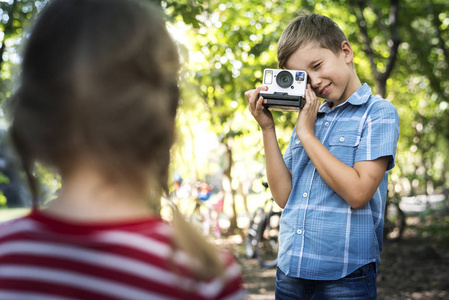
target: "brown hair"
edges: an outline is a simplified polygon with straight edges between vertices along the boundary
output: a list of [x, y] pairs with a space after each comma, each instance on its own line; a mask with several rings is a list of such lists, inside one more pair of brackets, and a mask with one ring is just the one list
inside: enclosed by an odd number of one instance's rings
[[29, 175], [36, 160], [57, 168], [63, 174], [68, 171], [78, 158], [89, 156], [111, 180], [127, 180], [145, 186], [143, 174], [150, 166], [161, 187], [166, 187], [169, 159], [169, 151], [174, 137], [174, 120], [178, 103], [178, 93], [177, 80], [179, 67], [177, 50], [166, 29], [160, 12], [156, 12], [154, 8], [135, 1], [111, 0], [56, 0], [46, 7], [36, 22], [25, 48], [20, 79], [20, 85], [13, 99], [13, 120], [11, 128], [12, 139]]
[[313, 42], [318, 43], [321, 47], [326, 48], [337, 54], [341, 51], [341, 43], [348, 40], [343, 32], [333, 20], [325, 16], [317, 14], [310, 14], [308, 15], [302, 15], [297, 17], [290, 22], [284, 30], [278, 42], [277, 53], [279, 68], [285, 68], [286, 63], [290, 57], [295, 51], [306, 43]]
[[[150, 186], [150, 206], [155, 213], [159, 213], [162, 190], [167, 189], [170, 149], [174, 140], [175, 118], [179, 100], [178, 83], [179, 60], [176, 46], [167, 31], [160, 9], [136, 0], [53, 0], [42, 12], [34, 25], [24, 50], [19, 87], [12, 100], [12, 121], [10, 132], [13, 143], [21, 159], [32, 189], [34, 206], [38, 206], [36, 183], [31, 171], [37, 161], [55, 167], [63, 175], [71, 171], [80, 159], [88, 159], [112, 181], [125, 181], [147, 192]], [[203, 277], [218, 274], [223, 270], [223, 264], [213, 248], [200, 238], [179, 214], [175, 212], [175, 244], [187, 252], [199, 262], [198, 276]], [[178, 236], [190, 239], [177, 241]], [[151, 185], [147, 179], [151, 179], [157, 183]]]

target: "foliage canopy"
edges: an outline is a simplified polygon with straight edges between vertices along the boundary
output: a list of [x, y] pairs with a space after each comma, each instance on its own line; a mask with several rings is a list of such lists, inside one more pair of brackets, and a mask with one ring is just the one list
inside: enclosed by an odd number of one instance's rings
[[[229, 177], [230, 194], [242, 193], [242, 183], [249, 182], [263, 175], [263, 149], [257, 125], [248, 112], [244, 92], [261, 84], [263, 68], [276, 68], [276, 43], [283, 29], [297, 14], [307, 11], [324, 14], [334, 19], [348, 36], [356, 55], [354, 62], [360, 79], [374, 88], [374, 92], [382, 95], [396, 106], [400, 115], [401, 137], [398, 145], [396, 167], [391, 173], [390, 194], [407, 195], [441, 193], [448, 189], [449, 161], [447, 154], [449, 142], [449, 3], [444, 0], [413, 1], [409, 0], [331, 0], [290, 2], [283, 0], [255, 1], [152, 0], [158, 2], [166, 13], [168, 23], [175, 37], [179, 37], [179, 45], [184, 64], [180, 80], [182, 91], [182, 107], [178, 116], [179, 127], [178, 142], [173, 151], [173, 170], [182, 170], [186, 175], [200, 179], [217, 172]], [[24, 37], [24, 30], [32, 17], [42, 8], [46, 1], [20, 0], [0, 1], [0, 66], [1, 70], [0, 105], [10, 96], [20, 57], [17, 47]], [[275, 118], [281, 150], [285, 149], [297, 114], [275, 112]], [[203, 145], [195, 144], [198, 127], [206, 128], [214, 134]], [[215, 152], [204, 157], [196, 154], [199, 147], [211, 148]], [[4, 121], [5, 116], [1, 111], [0, 118]]]

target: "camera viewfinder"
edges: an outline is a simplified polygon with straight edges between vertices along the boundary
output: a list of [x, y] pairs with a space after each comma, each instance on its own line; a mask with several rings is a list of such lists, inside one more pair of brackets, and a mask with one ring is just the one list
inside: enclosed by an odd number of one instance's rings
[[271, 85], [273, 80], [273, 71], [271, 70], [267, 70], [265, 71], [264, 84]]
[[304, 81], [305, 76], [304, 72], [296, 72], [296, 80], [297, 82]]

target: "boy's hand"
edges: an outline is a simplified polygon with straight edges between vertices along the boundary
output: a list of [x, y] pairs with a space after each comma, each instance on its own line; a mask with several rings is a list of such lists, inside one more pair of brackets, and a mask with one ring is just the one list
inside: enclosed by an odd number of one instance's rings
[[245, 92], [245, 96], [248, 102], [249, 110], [258, 123], [262, 130], [267, 129], [274, 128], [274, 123], [272, 115], [270, 111], [262, 105], [263, 101], [263, 98], [259, 96], [260, 91], [265, 91], [267, 87], [263, 86], [259, 86], [254, 90], [249, 90]]
[[296, 125], [296, 133], [300, 141], [302, 142], [311, 136], [315, 136], [314, 131], [314, 127], [317, 114], [319, 108], [321, 104], [312, 88], [308, 83], [305, 95], [306, 103], [299, 113], [298, 118]]

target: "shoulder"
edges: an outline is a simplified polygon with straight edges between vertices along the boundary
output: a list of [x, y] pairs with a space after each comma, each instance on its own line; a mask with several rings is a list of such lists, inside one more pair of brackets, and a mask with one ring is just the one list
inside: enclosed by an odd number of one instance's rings
[[2, 230], [7, 228], [18, 227], [22, 226], [23, 224], [27, 224], [31, 222], [32, 221], [30, 217], [30, 215], [25, 215], [27, 216], [24, 216], [16, 218], [9, 220], [4, 221], [0, 221], [0, 228], [2, 228]]
[[389, 101], [388, 101], [385, 99], [378, 96], [372, 95], [371, 95], [366, 103], [367, 106], [373, 108], [379, 108], [384, 109], [397, 111], [394, 105]]
[[25, 239], [26, 240], [31, 237], [35, 238], [36, 234], [39, 230], [39, 224], [37, 223], [28, 216], [15, 219], [6, 221], [0, 223], [0, 249], [4, 244], [5, 242]]
[[372, 118], [386, 118], [398, 120], [399, 119], [397, 110], [395, 106], [390, 102], [378, 96], [371, 95], [365, 105], [366, 112], [365, 113], [366, 116]]

